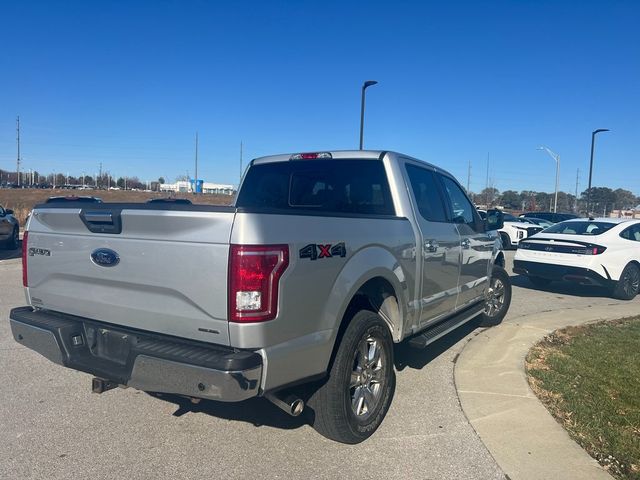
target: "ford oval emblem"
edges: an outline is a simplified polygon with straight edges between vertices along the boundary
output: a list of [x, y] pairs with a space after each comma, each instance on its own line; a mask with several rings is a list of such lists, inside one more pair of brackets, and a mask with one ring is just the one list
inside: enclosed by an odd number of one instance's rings
[[119, 263], [120, 259], [119, 255], [114, 251], [106, 248], [102, 248], [96, 250], [91, 253], [91, 259], [96, 265], [104, 267], [114, 267]]

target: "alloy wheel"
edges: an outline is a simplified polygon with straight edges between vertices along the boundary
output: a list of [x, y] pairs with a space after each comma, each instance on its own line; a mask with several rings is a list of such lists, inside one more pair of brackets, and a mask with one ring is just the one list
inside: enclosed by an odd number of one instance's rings
[[505, 301], [505, 287], [500, 278], [493, 278], [491, 284], [486, 293], [485, 315], [489, 317], [493, 317], [500, 313]]
[[360, 341], [354, 355], [353, 366], [348, 387], [352, 412], [360, 419], [365, 420], [374, 412], [380, 401], [385, 386], [386, 370], [386, 353], [380, 340], [370, 335], [365, 335]]

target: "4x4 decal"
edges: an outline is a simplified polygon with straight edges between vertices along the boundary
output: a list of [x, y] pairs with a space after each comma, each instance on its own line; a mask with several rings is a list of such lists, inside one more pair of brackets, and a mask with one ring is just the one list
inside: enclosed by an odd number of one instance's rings
[[346, 249], [344, 241], [334, 245], [330, 244], [309, 244], [299, 250], [299, 258], [308, 258], [311, 260], [336, 257], [346, 257]]

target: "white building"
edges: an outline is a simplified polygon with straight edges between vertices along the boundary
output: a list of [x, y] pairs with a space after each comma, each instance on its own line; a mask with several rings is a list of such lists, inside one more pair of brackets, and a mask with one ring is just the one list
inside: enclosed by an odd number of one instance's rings
[[[227, 184], [219, 184], [208, 182], [203, 182], [202, 187], [202, 193], [207, 194], [232, 195], [235, 193], [235, 186]], [[160, 191], [165, 192], [170, 192], [193, 193], [194, 189], [194, 181], [179, 181], [172, 184], [165, 183], [160, 185]]]

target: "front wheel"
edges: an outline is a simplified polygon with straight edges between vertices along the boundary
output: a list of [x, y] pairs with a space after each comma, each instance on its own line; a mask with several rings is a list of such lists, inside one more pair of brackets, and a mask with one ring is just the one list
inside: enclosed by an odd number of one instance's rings
[[503, 250], [511, 250], [513, 247], [510, 237], [507, 233], [501, 232], [500, 234]]
[[480, 326], [485, 327], [494, 326], [500, 324], [506, 315], [510, 305], [512, 292], [510, 278], [506, 270], [498, 266], [494, 266], [489, 286], [485, 294], [485, 309], [480, 318]]
[[635, 264], [629, 263], [624, 269], [618, 281], [613, 288], [612, 297], [623, 300], [632, 300], [639, 293], [640, 287], [640, 268]]
[[395, 388], [395, 377], [393, 357], [393, 341], [387, 326], [380, 316], [371, 311], [361, 310], [354, 315], [346, 329], [338, 347], [327, 381], [309, 398], [309, 405], [315, 414], [311, 424], [319, 433], [328, 438], [342, 443], [355, 444], [363, 441], [373, 434], [382, 422], [390, 406]]
[[15, 227], [12, 232], [11, 238], [7, 241], [6, 248], [9, 250], [15, 250], [18, 248], [19, 242], [19, 231], [18, 227]]

